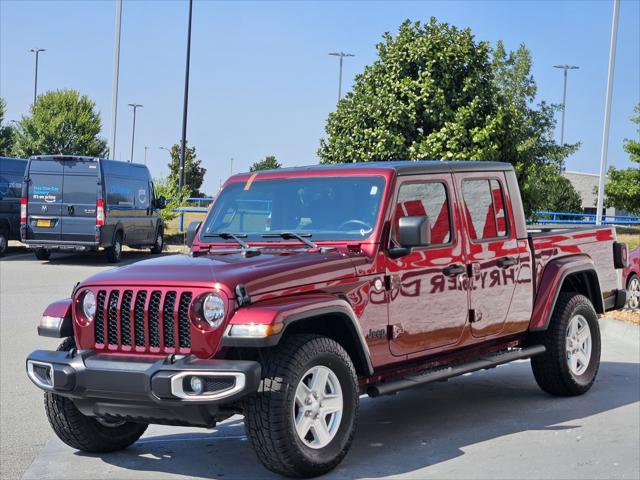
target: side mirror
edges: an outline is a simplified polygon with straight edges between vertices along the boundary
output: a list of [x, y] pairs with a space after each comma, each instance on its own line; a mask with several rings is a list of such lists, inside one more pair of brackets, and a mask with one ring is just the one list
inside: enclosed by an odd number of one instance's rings
[[188, 246], [191, 247], [193, 243], [196, 236], [198, 230], [202, 222], [198, 221], [192, 221], [188, 226], [187, 232], [186, 235], [186, 241]]
[[156, 200], [157, 208], [162, 209], [166, 208], [166, 198], [163, 196], [159, 196]]
[[426, 216], [409, 216], [400, 218], [398, 224], [398, 239], [400, 246], [389, 249], [389, 254], [391, 258], [398, 258], [409, 254], [413, 248], [427, 246], [430, 244], [430, 225], [428, 217]]

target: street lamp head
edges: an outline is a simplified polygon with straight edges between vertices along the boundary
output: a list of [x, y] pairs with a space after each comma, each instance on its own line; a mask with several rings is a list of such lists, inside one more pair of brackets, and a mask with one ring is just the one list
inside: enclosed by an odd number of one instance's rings
[[341, 57], [353, 57], [356, 55], [352, 54], [343, 52], [332, 52], [327, 55]]
[[573, 69], [579, 69], [579, 66], [565, 64], [563, 65], [554, 65], [553, 68], [564, 69], [564, 70]]
[[46, 51], [46, 49], [40, 48], [33, 48], [29, 50], [32, 52], [37, 53]]
[[139, 107], [142, 108], [143, 108], [143, 105], [140, 104], [130, 103], [128, 105], [134, 108], [134, 109]]

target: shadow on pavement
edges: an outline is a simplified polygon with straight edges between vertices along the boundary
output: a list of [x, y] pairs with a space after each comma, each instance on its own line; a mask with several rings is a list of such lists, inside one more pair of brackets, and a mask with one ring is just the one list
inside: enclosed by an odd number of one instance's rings
[[66, 265], [71, 266], [77, 265], [82, 266], [95, 266], [116, 267], [131, 264], [143, 260], [174, 254], [169, 252], [164, 252], [160, 255], [156, 254], [152, 254], [145, 250], [135, 251], [123, 251], [120, 263], [108, 263], [104, 253], [63, 253], [53, 252], [48, 261], [43, 261], [36, 259], [34, 253], [26, 249], [18, 249], [14, 252], [11, 252], [1, 259], [4, 261], [18, 261], [31, 260], [44, 266]]
[[[582, 419], [640, 401], [639, 365], [635, 363], [603, 362], [596, 382], [591, 391], [581, 397], [559, 398], [550, 396], [541, 391], [535, 383], [528, 362], [519, 362], [485, 372], [408, 390], [395, 396], [376, 399], [362, 398], [358, 428], [350, 453], [339, 467], [323, 478], [373, 478], [406, 474], [465, 455], [465, 449], [482, 442], [521, 432], [566, 430], [582, 426]], [[203, 478], [277, 478], [260, 465], [244, 433], [243, 423], [235, 417], [212, 430], [183, 434], [144, 437], [126, 451], [99, 456], [76, 452], [78, 456], [100, 458], [109, 465], [146, 473], [151, 479], [153, 472]], [[537, 448], [525, 442], [522, 447]]]

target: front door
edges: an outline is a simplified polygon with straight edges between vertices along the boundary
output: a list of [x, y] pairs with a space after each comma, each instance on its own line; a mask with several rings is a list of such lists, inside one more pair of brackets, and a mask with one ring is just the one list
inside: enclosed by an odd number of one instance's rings
[[431, 244], [427, 247], [414, 249], [409, 255], [396, 259], [387, 258], [387, 273], [390, 285], [389, 300], [389, 318], [392, 334], [390, 346], [392, 355], [400, 356], [454, 344], [461, 338], [468, 317], [468, 297], [463, 239], [460, 233], [461, 221], [454, 206], [455, 193], [451, 174], [422, 176], [399, 179], [395, 196], [395, 209], [391, 235], [393, 243], [397, 243], [395, 238], [399, 217], [428, 215], [431, 228]]
[[472, 317], [472, 334], [476, 337], [483, 337], [500, 333], [503, 329], [515, 288], [520, 266], [519, 262], [520, 252], [511, 220], [512, 216], [509, 205], [505, 200], [504, 174], [467, 173], [456, 175], [467, 235], [467, 257], [471, 268], [470, 291], [470, 306]]

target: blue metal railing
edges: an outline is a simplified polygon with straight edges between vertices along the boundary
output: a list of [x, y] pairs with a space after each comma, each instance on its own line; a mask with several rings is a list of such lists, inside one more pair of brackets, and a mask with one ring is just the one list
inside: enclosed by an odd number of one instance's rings
[[[534, 213], [537, 219], [528, 219], [527, 222], [531, 224], [595, 224], [596, 220], [596, 214], [562, 212], [540, 211]], [[622, 215], [602, 215], [602, 225], [640, 225], [640, 216]]]

